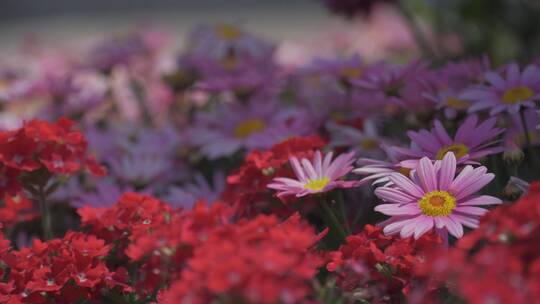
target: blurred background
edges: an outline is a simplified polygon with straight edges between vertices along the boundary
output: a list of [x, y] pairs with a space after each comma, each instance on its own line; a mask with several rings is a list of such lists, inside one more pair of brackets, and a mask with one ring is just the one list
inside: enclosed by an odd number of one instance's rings
[[540, 52], [540, 27], [537, 20], [540, 16], [540, 0], [415, 0], [405, 1], [383, 0], [306, 0], [268, 1], [242, 0], [150, 0], [104, 0], [82, 1], [58, 0], [39, 1], [27, 0], [1, 0], [0, 5], [0, 52], [4, 54], [17, 51], [21, 45], [28, 42], [76, 47], [85, 45], [105, 35], [125, 33], [138, 27], [150, 27], [166, 31], [179, 48], [183, 37], [196, 25], [223, 22], [239, 25], [258, 35], [280, 43], [277, 55], [279, 61], [301, 63], [313, 57], [324, 57], [337, 52], [347, 53], [358, 52], [369, 61], [390, 57], [399, 61], [415, 56], [423, 56], [433, 60], [468, 56], [489, 55], [493, 63], [501, 63], [509, 60], [530, 61]]

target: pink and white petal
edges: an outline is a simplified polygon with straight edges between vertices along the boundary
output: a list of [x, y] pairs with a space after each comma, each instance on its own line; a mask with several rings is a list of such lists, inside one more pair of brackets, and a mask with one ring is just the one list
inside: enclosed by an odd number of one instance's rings
[[420, 214], [421, 212], [417, 205], [418, 204], [407, 204], [399, 206], [398, 204], [382, 204], [375, 207], [374, 210], [390, 216], [398, 216], [407, 215], [411, 216]]
[[463, 228], [461, 224], [457, 222], [449, 216], [447, 217], [442, 217], [441, 219], [445, 224], [445, 226], [450, 234], [457, 238], [461, 238], [463, 235]]
[[447, 153], [444, 157], [441, 163], [441, 168], [439, 171], [439, 190], [448, 190], [451, 186], [455, 176], [456, 170], [456, 159], [454, 153]]
[[470, 216], [458, 214], [456, 214], [455, 213], [451, 215], [454, 220], [459, 223], [467, 227], [472, 228], [478, 228], [479, 224], [479, 220], [476, 218]]
[[454, 209], [454, 210], [459, 212], [461, 213], [473, 215], [477, 216], [481, 216], [485, 215], [488, 211], [487, 209], [471, 206], [459, 206]]
[[318, 176], [322, 176], [322, 164], [321, 153], [320, 151], [316, 151], [315, 154], [314, 159], [313, 163], [314, 162], [315, 171], [317, 175]]
[[403, 190], [403, 192], [410, 194], [410, 196], [418, 198], [422, 198], [425, 193], [422, 189], [411, 180], [404, 175], [400, 173], [393, 173], [389, 175], [389, 178], [395, 185]]
[[470, 184], [456, 193], [457, 192], [452, 192], [454, 193], [456, 198], [459, 200], [463, 199], [475, 193], [476, 193], [489, 183], [494, 179], [495, 175], [491, 173], [487, 173], [480, 176], [475, 180], [472, 180]]
[[374, 192], [376, 196], [385, 201], [399, 204], [403, 204], [413, 202], [417, 200], [418, 199], [400, 190], [394, 188], [386, 187], [378, 187]]
[[316, 173], [310, 161], [304, 158], [301, 162], [302, 165], [304, 170], [308, 176], [309, 179], [315, 179], [319, 178]]
[[295, 157], [290, 157], [289, 161], [293, 170], [295, 174], [299, 179], [301, 181], [305, 183], [306, 181], [307, 183], [307, 178], [297, 158]]
[[433, 228], [434, 224], [434, 220], [430, 217], [424, 216], [418, 222], [414, 230], [414, 238], [417, 239], [421, 237], [424, 234]]
[[416, 172], [422, 188], [425, 192], [436, 191], [438, 187], [437, 176], [432, 162], [429, 158], [425, 157], [420, 160], [419, 165]]
[[482, 195], [482, 196], [475, 197], [464, 201], [465, 202], [459, 203], [458, 202], [458, 206], [476, 206], [491, 205], [495, 205], [502, 204], [502, 200], [498, 198], [491, 196], [486, 195]]

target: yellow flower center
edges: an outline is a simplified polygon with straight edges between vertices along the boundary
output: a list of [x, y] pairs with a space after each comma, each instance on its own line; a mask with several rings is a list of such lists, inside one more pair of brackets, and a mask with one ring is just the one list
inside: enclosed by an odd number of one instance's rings
[[509, 104], [513, 104], [521, 102], [528, 99], [532, 97], [534, 93], [530, 88], [523, 86], [519, 86], [510, 89], [506, 91], [502, 97], [503, 102]]
[[399, 167], [398, 172], [408, 177], [409, 177], [412, 170], [409, 168], [403, 167]]
[[466, 100], [459, 99], [455, 97], [449, 97], [446, 101], [446, 105], [452, 108], [462, 110], [466, 109], [470, 106], [470, 102]]
[[310, 179], [304, 186], [304, 188], [309, 190], [316, 191], [320, 191], [324, 189], [328, 184], [330, 181], [331, 180], [327, 177], [320, 177], [322, 178], [314, 179]]
[[365, 150], [373, 150], [379, 148], [378, 141], [372, 138], [367, 138], [363, 140], [362, 140], [360, 144], [360, 147]]
[[250, 118], [252, 119], [247, 119], [237, 125], [234, 131], [234, 133], [235, 137], [240, 138], [245, 138], [251, 136], [252, 134], [260, 132], [264, 130], [266, 126], [264, 122], [262, 120], [255, 118]]
[[444, 191], [432, 191], [425, 194], [418, 202], [419, 207], [424, 215], [431, 216], [447, 216], [451, 214], [453, 210], [456, 206], [456, 198], [448, 192]]
[[222, 24], [224, 25], [220, 25], [216, 26], [215, 30], [218, 35], [222, 38], [228, 40], [234, 40], [239, 38], [242, 34], [240, 30], [236, 27], [231, 25]]
[[442, 160], [446, 154], [446, 153], [451, 152], [455, 155], [456, 159], [459, 159], [468, 154], [469, 150], [469, 148], [463, 144], [459, 143], [441, 148], [438, 152], [436, 157], [438, 160]]
[[344, 68], [339, 71], [339, 74], [341, 77], [351, 79], [360, 77], [362, 73], [362, 70], [359, 68], [352, 68], [348, 67], [350, 68]]

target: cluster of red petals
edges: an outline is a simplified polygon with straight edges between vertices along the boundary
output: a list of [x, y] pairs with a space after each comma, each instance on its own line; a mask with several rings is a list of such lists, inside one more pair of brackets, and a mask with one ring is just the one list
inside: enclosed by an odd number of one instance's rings
[[426, 298], [432, 303], [436, 302], [437, 298], [434, 291], [440, 292], [440, 286], [469, 303], [539, 303], [540, 295], [540, 183], [536, 182], [531, 185], [528, 193], [516, 203], [508, 203], [493, 210], [482, 219], [480, 227], [459, 240], [455, 247], [447, 251], [433, 251], [426, 259], [427, 263], [418, 265], [417, 270], [418, 274], [426, 279], [425, 286], [414, 297], [415, 302], [426, 302]]
[[311, 136], [307, 137], [294, 137], [275, 145], [269, 150], [261, 151], [255, 150], [247, 155], [243, 164], [235, 171], [227, 177], [227, 186], [223, 195], [225, 201], [233, 202], [240, 213], [252, 213], [256, 210], [261, 209], [268, 206], [258, 206], [258, 204], [264, 204], [272, 194], [267, 187], [274, 177], [278, 176], [283, 177], [293, 177], [293, 172], [289, 165], [289, 157], [294, 156], [298, 158], [309, 158], [313, 155], [315, 150], [318, 150], [325, 146], [325, 141], [318, 136]]
[[158, 303], [188, 303], [199, 304], [220, 301], [227, 303], [296, 303], [308, 300], [311, 290], [310, 281], [316, 274], [318, 268], [324, 260], [311, 249], [323, 234], [317, 235], [311, 227], [296, 214], [281, 224], [276, 216], [261, 215], [249, 220], [245, 219], [236, 223], [216, 228], [209, 236], [207, 240], [195, 249], [193, 258], [189, 259], [186, 267], [179, 280], [172, 284], [169, 290], [160, 294], [158, 298]]
[[207, 239], [211, 230], [229, 220], [230, 216], [230, 207], [219, 204], [210, 205], [198, 204], [190, 211], [173, 210], [166, 204], [151, 196], [132, 193], [126, 193], [119, 199], [118, 203], [109, 208], [100, 208], [86, 207], [78, 210], [82, 220], [82, 225], [86, 227], [93, 233], [114, 246], [115, 260], [124, 262], [126, 267], [137, 262], [138, 266], [133, 276], [136, 282], [132, 282], [138, 292], [145, 295], [151, 294], [164, 285], [177, 278], [187, 259], [193, 255], [194, 248]]
[[56, 123], [35, 120], [25, 123], [20, 129], [9, 131], [0, 131], [0, 176], [4, 179], [0, 181], [0, 196], [7, 192], [13, 194], [19, 190], [20, 186], [16, 179], [24, 172], [33, 172], [43, 169], [53, 174], [73, 174], [83, 169], [87, 169], [94, 175], [105, 175], [105, 169], [96, 163], [95, 159], [87, 155], [87, 143], [82, 133], [73, 128], [75, 122], [61, 117]]
[[330, 261], [327, 266], [328, 270], [336, 274], [337, 283], [344, 291], [361, 293], [363, 298], [369, 298], [375, 303], [393, 303], [402, 299], [404, 294], [408, 293], [411, 287], [411, 280], [414, 275], [413, 268], [418, 261], [423, 261], [425, 251], [438, 246], [442, 243], [440, 237], [434, 233], [426, 234], [416, 241], [412, 238], [401, 238], [397, 236], [388, 236], [383, 234], [382, 228], [370, 225], [366, 225], [363, 232], [347, 237], [346, 243], [337, 250], [329, 254]]
[[75, 232], [68, 232], [63, 239], [57, 239], [45, 242], [34, 240], [31, 248], [25, 248], [9, 251], [8, 243], [0, 237], [0, 256], [3, 262], [0, 267], [0, 271], [5, 283], [0, 283], [0, 302], [13, 304], [18, 303], [75, 303], [81, 300], [96, 300], [102, 295], [101, 291], [117, 289], [121, 291], [126, 291], [130, 289], [123, 283], [127, 280], [126, 273], [120, 269], [111, 272], [103, 260], [107, 255], [110, 249], [103, 240], [99, 239], [94, 236]]
[[19, 195], [13, 196], [9, 195], [5, 195], [3, 202], [3, 205], [0, 205], [0, 222], [7, 228], [8, 228], [20, 222], [26, 222], [31, 220], [37, 217], [38, 215], [34, 209], [31, 201], [25, 196], [21, 193], [17, 194]]

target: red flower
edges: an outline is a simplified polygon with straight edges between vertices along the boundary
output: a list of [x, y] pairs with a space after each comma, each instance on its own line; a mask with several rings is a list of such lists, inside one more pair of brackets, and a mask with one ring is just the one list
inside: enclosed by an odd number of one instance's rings
[[21, 193], [14, 196], [8, 195], [4, 195], [4, 205], [0, 207], [0, 222], [4, 224], [5, 226], [10, 227], [19, 222], [24, 222], [29, 221], [37, 217], [37, 213], [33, 209], [32, 202]]
[[5, 298], [9, 299], [10, 303], [40, 303], [75, 302], [81, 299], [100, 299], [103, 288], [112, 289], [117, 287], [121, 290], [129, 290], [123, 282], [110, 280], [116, 275], [105, 264], [103, 260], [109, 253], [110, 247], [106, 245], [104, 241], [99, 239], [94, 236], [81, 233], [68, 232], [63, 239], [57, 239], [46, 242], [35, 240], [32, 247], [6, 253], [7, 257], [2, 257], [9, 271], [6, 271], [7, 281], [6, 285], [0, 286], [0, 299]]
[[441, 242], [440, 238], [433, 233], [424, 235], [416, 241], [412, 238], [404, 238], [383, 235], [382, 228], [370, 225], [366, 225], [362, 233], [347, 237], [347, 243], [343, 245], [336, 251], [330, 253], [330, 261], [327, 266], [328, 271], [336, 273], [339, 286], [346, 291], [352, 291], [356, 289], [361, 289], [368, 294], [364, 296], [378, 303], [390, 302], [399, 299], [408, 292], [413, 274], [413, 268], [416, 262], [423, 259], [424, 250], [438, 246]]
[[69, 175], [74, 174], [84, 168], [89, 170], [92, 174], [101, 176], [105, 174], [105, 169], [96, 163], [95, 159], [87, 155], [87, 144], [83, 134], [73, 128], [74, 122], [61, 117], [55, 124], [38, 120], [32, 120], [19, 129], [11, 131], [0, 131], [0, 170], [9, 174], [2, 176], [8, 180], [0, 183], [0, 194], [7, 192], [13, 194], [20, 186], [16, 180], [24, 172], [30, 173], [36, 172], [40, 169], [44, 169], [51, 174], [64, 174]]
[[262, 208], [262, 205], [272, 200], [272, 195], [267, 186], [275, 176], [293, 176], [292, 171], [289, 165], [289, 157], [293, 155], [297, 157], [311, 157], [315, 151], [323, 147], [325, 143], [319, 136], [311, 136], [309, 137], [295, 137], [282, 142], [273, 146], [270, 150], [264, 151], [254, 151], [247, 155], [243, 164], [240, 168], [227, 177], [227, 186], [223, 195], [224, 201], [233, 202], [239, 209], [239, 213], [246, 213], [257, 214], [257, 208]]
[[172, 284], [170, 289], [160, 294], [158, 303], [207, 303], [221, 299], [246, 303], [295, 303], [308, 300], [311, 291], [310, 282], [323, 260], [310, 249], [322, 236], [316, 235], [313, 229], [296, 214], [281, 224], [275, 216], [259, 216], [251, 220], [244, 220], [215, 229], [206, 242], [196, 248], [193, 257], [189, 261], [179, 280]]

